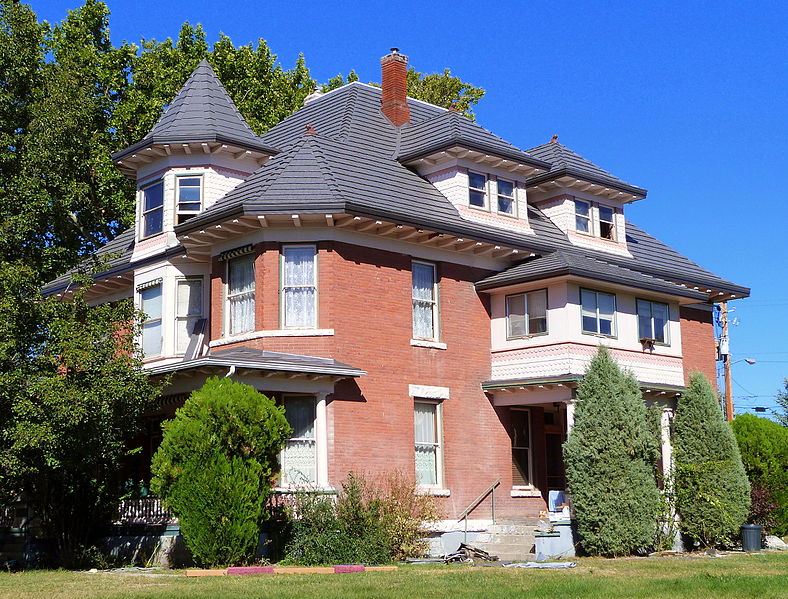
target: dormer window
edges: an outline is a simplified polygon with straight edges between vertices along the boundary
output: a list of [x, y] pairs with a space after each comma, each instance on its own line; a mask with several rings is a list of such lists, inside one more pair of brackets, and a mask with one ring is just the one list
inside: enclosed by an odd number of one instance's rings
[[177, 224], [181, 224], [193, 216], [199, 213], [202, 207], [202, 177], [176, 177]]
[[579, 200], [574, 200], [575, 208], [575, 225], [576, 231], [584, 233], [591, 233], [590, 203]]
[[498, 212], [514, 216], [514, 208], [515, 204], [514, 199], [514, 183], [500, 178], [497, 181]]
[[486, 208], [487, 204], [487, 177], [486, 175], [469, 171], [468, 173], [469, 187], [469, 202], [470, 206], [482, 208]]
[[615, 241], [615, 235], [614, 212], [612, 208], [604, 206], [599, 206], [599, 219], [600, 237], [610, 240]]
[[163, 191], [164, 188], [162, 180], [142, 189], [143, 197], [142, 224], [142, 237], [146, 238], [163, 232]]

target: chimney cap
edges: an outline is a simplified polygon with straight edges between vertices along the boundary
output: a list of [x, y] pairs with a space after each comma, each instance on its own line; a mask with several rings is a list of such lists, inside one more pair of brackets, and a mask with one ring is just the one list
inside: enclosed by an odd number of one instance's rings
[[391, 53], [395, 54], [399, 53], [399, 48], [395, 47], [391, 47], [393, 48], [390, 48]]

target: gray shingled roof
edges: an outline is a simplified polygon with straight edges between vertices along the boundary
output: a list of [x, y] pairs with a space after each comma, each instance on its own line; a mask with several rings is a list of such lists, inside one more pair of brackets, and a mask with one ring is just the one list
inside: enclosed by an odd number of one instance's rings
[[330, 375], [345, 377], [358, 377], [366, 375], [365, 371], [328, 358], [274, 352], [242, 347], [230, 349], [214, 351], [209, 355], [193, 359], [153, 367], [145, 371], [151, 374], [161, 374], [188, 369], [206, 367], [235, 367], [261, 370]]
[[707, 295], [622, 266], [576, 252], [561, 250], [552, 254], [529, 261], [488, 277], [476, 283], [477, 289], [484, 290], [564, 275], [574, 275], [595, 280], [626, 285], [631, 287], [701, 300], [705, 299]]
[[567, 175], [571, 176], [593, 183], [597, 183], [641, 197], [646, 197], [647, 190], [632, 185], [613, 175], [560, 143], [554, 141], [526, 150], [527, 153], [553, 165], [548, 173], [536, 176], [528, 180], [528, 186], [532, 186]]
[[208, 61], [204, 59], [196, 68], [148, 134], [139, 142], [113, 155], [113, 160], [119, 160], [128, 155], [152, 144], [202, 142], [220, 142], [272, 154], [276, 153], [277, 149], [266, 143], [252, 131], [237, 109]]
[[550, 164], [520, 149], [456, 112], [449, 111], [416, 124], [407, 124], [402, 127], [397, 159], [404, 162], [448, 148], [458, 146], [483, 152], [546, 170], [551, 168]]
[[246, 215], [293, 213], [344, 213], [428, 228], [437, 231], [495, 243], [504, 243], [534, 251], [550, 250], [565, 237], [555, 225], [535, 209], [529, 211], [533, 216], [532, 224], [536, 234], [525, 234], [461, 219], [454, 205], [429, 182], [388, 156], [372, 152], [357, 145], [338, 141], [319, 135], [303, 134], [299, 142], [284, 153], [278, 155], [208, 210], [175, 228], [179, 235], [196, 230], [215, 220]]

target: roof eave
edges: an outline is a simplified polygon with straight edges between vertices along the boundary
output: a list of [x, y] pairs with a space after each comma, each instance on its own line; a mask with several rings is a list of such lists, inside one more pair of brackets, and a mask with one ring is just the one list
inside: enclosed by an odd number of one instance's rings
[[562, 168], [529, 178], [526, 182], [526, 187], [532, 187], [566, 176], [572, 177], [582, 181], [607, 187], [633, 195], [638, 199], [643, 199], [647, 196], [648, 190], [620, 182], [615, 181], [602, 177], [598, 177], [591, 175], [570, 167], [562, 167]]
[[470, 142], [460, 136], [456, 136], [448, 140], [440, 142], [412, 152], [411, 153], [398, 156], [397, 159], [400, 163], [406, 163], [453, 147], [458, 146], [471, 150], [485, 153], [496, 157], [510, 160], [543, 171], [548, 171], [552, 166], [548, 163], [530, 156], [523, 152], [510, 152], [497, 148], [474, 142]]
[[145, 138], [130, 146], [111, 155], [111, 159], [115, 162], [120, 161], [137, 152], [156, 145], [199, 143], [218, 143], [229, 144], [244, 149], [258, 152], [272, 156], [278, 154], [279, 150], [261, 141], [259, 143], [252, 140], [244, 140], [219, 134], [209, 134], [197, 136], [156, 136]]

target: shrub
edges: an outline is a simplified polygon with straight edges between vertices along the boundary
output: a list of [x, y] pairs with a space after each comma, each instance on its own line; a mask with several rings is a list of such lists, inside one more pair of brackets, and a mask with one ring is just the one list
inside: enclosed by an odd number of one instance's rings
[[733, 429], [747, 475], [753, 485], [752, 502], [749, 520], [753, 523], [764, 525], [779, 535], [788, 534], [788, 429], [771, 420], [750, 414], [744, 414], [736, 417], [732, 424]]
[[712, 546], [722, 543], [729, 543], [738, 533], [740, 525], [746, 520], [750, 503], [750, 488], [733, 431], [724, 419], [711, 384], [701, 372], [691, 374], [689, 388], [679, 399], [675, 416], [673, 436], [677, 509], [681, 518], [680, 527], [684, 534], [702, 546]]
[[591, 555], [619, 556], [631, 554], [653, 544], [660, 499], [655, 480], [654, 466], [659, 449], [638, 384], [631, 373], [623, 373], [607, 350], [601, 346], [578, 386], [574, 425], [564, 446], [568, 488], [572, 498], [583, 549]]
[[266, 516], [266, 502], [271, 492], [272, 481], [278, 470], [277, 456], [291, 432], [282, 409], [251, 387], [226, 379], [210, 378], [200, 390], [194, 392], [177, 412], [175, 419], [165, 423], [162, 444], [154, 457], [152, 486], [179, 519], [184, 540], [197, 562], [205, 565], [242, 564], [252, 560], [259, 540], [260, 527]]
[[417, 494], [415, 484], [398, 472], [382, 477], [380, 487], [369, 483], [364, 476], [350, 472], [338, 496], [305, 491], [297, 493], [291, 512], [291, 537], [286, 547], [286, 561], [303, 565], [315, 565], [345, 563], [384, 563], [424, 554], [427, 544], [422, 539], [427, 533], [424, 523], [437, 521], [439, 516], [434, 497]]

